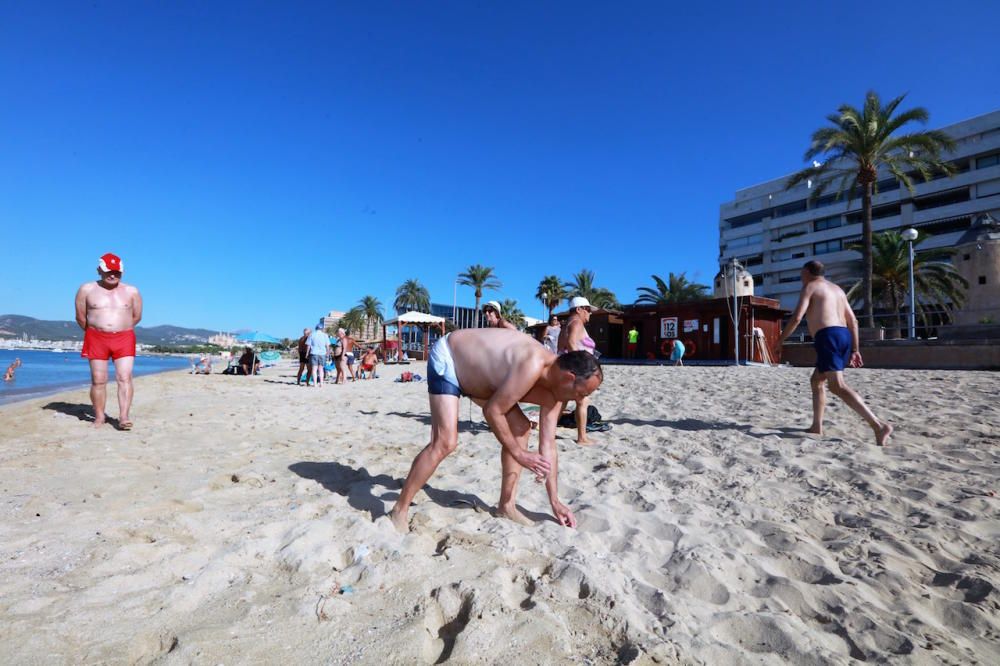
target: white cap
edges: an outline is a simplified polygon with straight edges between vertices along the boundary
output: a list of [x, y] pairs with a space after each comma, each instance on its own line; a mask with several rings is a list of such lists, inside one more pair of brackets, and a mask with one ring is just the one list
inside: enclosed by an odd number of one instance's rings
[[585, 307], [591, 310], [595, 309], [586, 298], [581, 296], [577, 296], [570, 300], [570, 309], [575, 309], [581, 307]]
[[489, 308], [493, 308], [498, 314], [502, 312], [501, 306], [499, 302], [495, 300], [491, 300], [483, 305], [483, 309]]

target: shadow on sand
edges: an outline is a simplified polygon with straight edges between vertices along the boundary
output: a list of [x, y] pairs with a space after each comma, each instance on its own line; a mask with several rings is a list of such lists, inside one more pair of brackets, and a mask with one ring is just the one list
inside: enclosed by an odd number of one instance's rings
[[[358, 510], [369, 513], [372, 520], [385, 514], [384, 501], [395, 501], [402, 486], [401, 480], [384, 474], [373, 476], [364, 468], [357, 469], [335, 462], [298, 462], [289, 466], [289, 470], [303, 478], [314, 480], [322, 484], [328, 490], [347, 498], [349, 505]], [[446, 508], [474, 509], [490, 511], [491, 507], [480, 498], [473, 494], [438, 489], [426, 484], [423, 489], [432, 502]], [[374, 490], [377, 486], [386, 490], [381, 492]]]
[[782, 427], [778, 428], [758, 429], [751, 425], [728, 422], [710, 422], [692, 418], [676, 420], [647, 420], [622, 417], [613, 419], [608, 419], [604, 422], [618, 425], [623, 424], [638, 426], [666, 427], [684, 431], [718, 431], [731, 430], [738, 431], [756, 438], [775, 436], [782, 438], [800, 438], [806, 435], [805, 429], [801, 428]]
[[[58, 402], [50, 402], [42, 407], [43, 410], [49, 410], [75, 417], [84, 422], [93, 423], [94, 421], [93, 407], [89, 404]], [[106, 414], [105, 419], [106, 423], [117, 429], [119, 426], [119, 420]]]

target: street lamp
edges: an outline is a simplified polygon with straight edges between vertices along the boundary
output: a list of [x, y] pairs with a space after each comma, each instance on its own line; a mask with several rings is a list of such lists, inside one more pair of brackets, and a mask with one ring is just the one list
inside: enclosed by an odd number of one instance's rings
[[[543, 320], [548, 309], [547, 308], [548, 295], [546, 291], [541, 294], [542, 299], [543, 309]], [[547, 325], [547, 320], [545, 320]]]
[[909, 285], [909, 339], [916, 339], [915, 328], [915, 299], [914, 276], [914, 257], [913, 242], [919, 235], [917, 229], [909, 228], [901, 232], [901, 237], [908, 242]]

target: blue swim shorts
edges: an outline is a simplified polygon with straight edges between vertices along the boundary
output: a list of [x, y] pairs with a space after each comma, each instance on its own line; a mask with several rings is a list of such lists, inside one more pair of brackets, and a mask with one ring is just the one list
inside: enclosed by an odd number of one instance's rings
[[325, 355], [320, 355], [312, 354], [308, 357], [313, 366], [317, 366], [322, 367], [325, 361]]
[[448, 334], [437, 342], [432, 349], [429, 357], [427, 374], [428, 392], [433, 395], [452, 395], [460, 398], [462, 392], [455, 371], [455, 366], [447, 340]]
[[852, 351], [852, 334], [848, 328], [841, 326], [830, 326], [817, 331], [814, 337], [814, 345], [817, 355], [816, 370], [821, 373], [836, 371], [843, 371], [849, 364]]

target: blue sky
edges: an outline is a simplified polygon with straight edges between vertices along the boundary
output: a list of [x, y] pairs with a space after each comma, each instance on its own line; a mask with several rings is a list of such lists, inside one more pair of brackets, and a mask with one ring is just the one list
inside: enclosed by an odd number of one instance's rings
[[[473, 262], [493, 266], [505, 288], [489, 297], [517, 299], [529, 316], [543, 314], [534, 292], [544, 274], [568, 277], [586, 267], [624, 302], [634, 301], [636, 288], [672, 271], [708, 284], [718, 267], [718, 206], [741, 188], [798, 170], [811, 133], [842, 101], [858, 105], [869, 88], [887, 97], [908, 92], [904, 106], [928, 107], [935, 127], [1000, 108], [999, 4], [980, 2], [702, 3], [680, 9], [664, 2], [601, 3], [577, 2], [222, 3], [124, 2], [3, 3], [0, 14], [0, 226], [7, 260], [0, 264], [0, 312], [71, 320], [73, 295], [105, 251], [118, 252], [146, 301], [145, 325], [170, 324], [226, 330], [252, 328], [290, 337], [330, 309], [347, 309], [368, 293], [390, 306], [396, 286], [411, 277], [423, 281], [435, 302], [452, 303], [455, 276]], [[472, 289], [459, 287], [458, 303], [473, 305]]]

